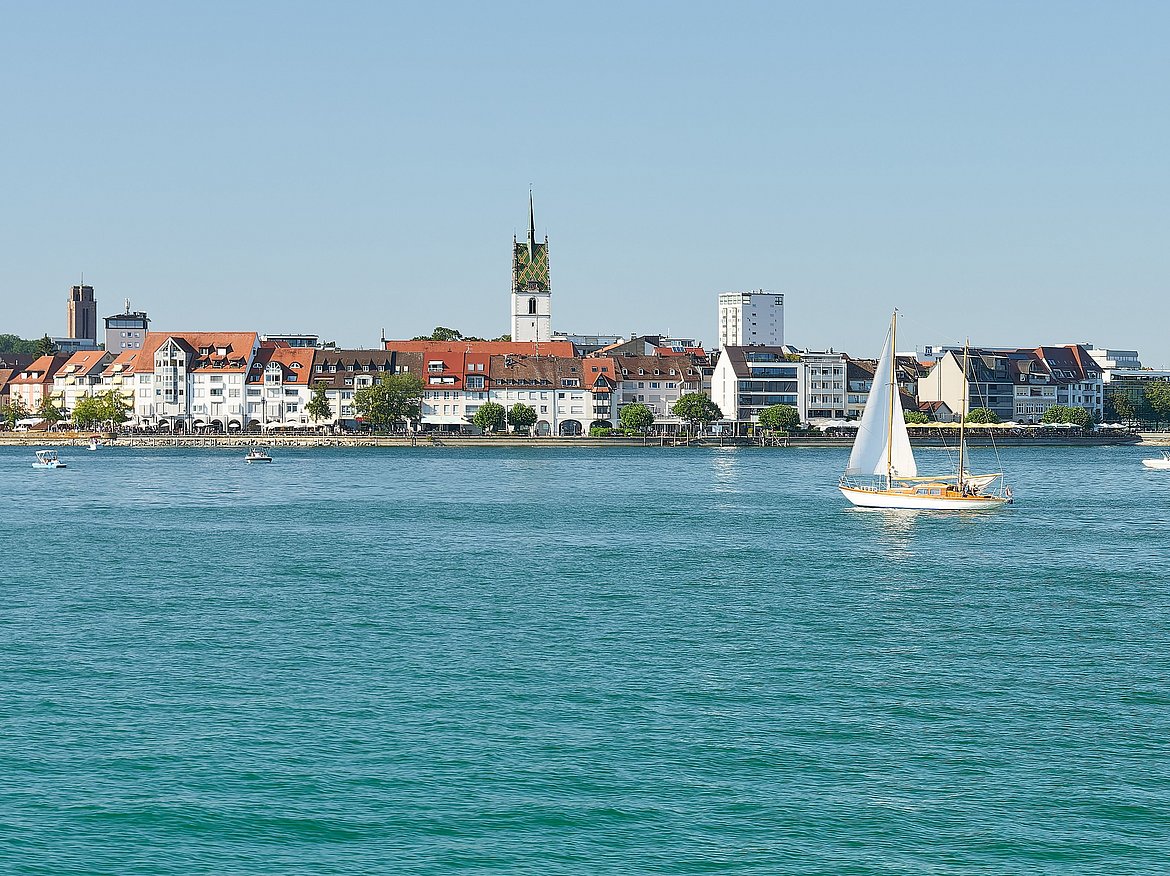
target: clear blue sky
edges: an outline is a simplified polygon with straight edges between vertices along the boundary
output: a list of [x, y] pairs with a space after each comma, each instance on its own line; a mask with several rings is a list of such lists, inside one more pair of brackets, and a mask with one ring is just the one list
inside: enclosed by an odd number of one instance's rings
[[550, 236], [555, 329], [582, 332], [672, 331], [714, 341], [717, 292], [761, 287], [786, 293], [788, 341], [876, 355], [891, 307], [903, 310], [902, 347], [963, 339], [988, 344], [1090, 342], [1140, 349], [1148, 365], [1170, 364], [1167, 282], [1170, 271], [1170, 3], [1062, 2], [538, 3], [8, 3], [0, 33], [3, 128], [0, 138], [0, 332], [63, 334], [66, 291], [84, 270], [106, 316], [128, 296], [162, 328], [312, 331], [346, 344], [374, 346], [382, 326], [390, 336], [412, 336], [442, 324], [490, 337], [507, 331], [511, 238], [526, 231], [528, 185], [534, 185], [538, 234]]

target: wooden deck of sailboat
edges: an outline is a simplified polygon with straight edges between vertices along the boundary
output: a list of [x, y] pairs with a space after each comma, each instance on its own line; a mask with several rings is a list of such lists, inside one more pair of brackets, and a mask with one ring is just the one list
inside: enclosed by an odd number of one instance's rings
[[937, 510], [989, 510], [1005, 506], [1011, 502], [1010, 498], [972, 493], [963, 494], [954, 484], [938, 483], [930, 483], [904, 487], [895, 487], [887, 489], [841, 484], [838, 489], [853, 505], [861, 507]]

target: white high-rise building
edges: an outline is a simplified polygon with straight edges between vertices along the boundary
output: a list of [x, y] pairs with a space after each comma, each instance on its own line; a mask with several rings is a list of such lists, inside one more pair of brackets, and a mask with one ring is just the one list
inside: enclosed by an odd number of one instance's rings
[[547, 235], [543, 243], [536, 243], [532, 200], [530, 194], [530, 224], [527, 242], [522, 243], [514, 238], [512, 272], [511, 313], [511, 339], [516, 342], [546, 342], [552, 339], [551, 316], [551, 291]]
[[728, 292], [719, 294], [719, 348], [747, 346], [784, 346], [783, 295], [762, 290], [746, 292]]

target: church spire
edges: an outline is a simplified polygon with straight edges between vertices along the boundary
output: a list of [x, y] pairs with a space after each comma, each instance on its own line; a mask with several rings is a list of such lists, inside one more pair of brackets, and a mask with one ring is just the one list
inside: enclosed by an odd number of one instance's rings
[[533, 259], [535, 250], [535, 227], [534, 218], [533, 195], [530, 187], [530, 223], [528, 239], [528, 243], [529, 257], [530, 261]]

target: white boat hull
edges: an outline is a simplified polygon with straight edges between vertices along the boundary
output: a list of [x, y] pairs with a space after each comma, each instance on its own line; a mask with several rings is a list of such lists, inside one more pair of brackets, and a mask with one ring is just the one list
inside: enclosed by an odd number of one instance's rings
[[999, 508], [1011, 503], [1009, 499], [996, 496], [957, 496], [953, 497], [941, 496], [916, 495], [900, 491], [870, 490], [844, 486], [839, 486], [840, 491], [851, 504], [860, 507], [921, 510], [989, 510]]
[[1170, 459], [1143, 459], [1142, 463], [1146, 468], [1157, 470], [1170, 470]]

